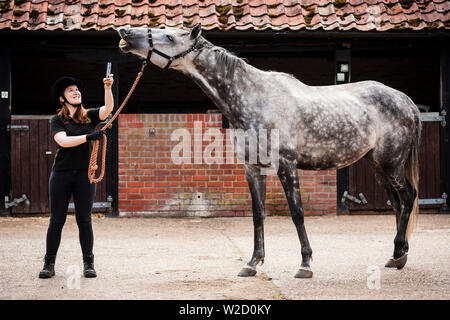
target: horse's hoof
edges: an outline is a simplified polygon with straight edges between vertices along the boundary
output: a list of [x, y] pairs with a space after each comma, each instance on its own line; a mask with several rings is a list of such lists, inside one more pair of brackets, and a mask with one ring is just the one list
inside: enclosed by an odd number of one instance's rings
[[407, 261], [407, 255], [405, 252], [400, 258], [396, 259], [393, 260], [396, 268], [398, 269], [402, 269], [405, 265]]
[[257, 268], [253, 268], [250, 266], [244, 266], [240, 272], [239, 272], [238, 276], [241, 277], [250, 277], [255, 276], [257, 272], [256, 269]]
[[395, 263], [393, 258], [389, 259], [385, 265], [386, 268], [392, 268], [396, 267]]
[[310, 268], [306, 267], [303, 267], [299, 269], [295, 276], [295, 278], [312, 278], [313, 274], [312, 270]]

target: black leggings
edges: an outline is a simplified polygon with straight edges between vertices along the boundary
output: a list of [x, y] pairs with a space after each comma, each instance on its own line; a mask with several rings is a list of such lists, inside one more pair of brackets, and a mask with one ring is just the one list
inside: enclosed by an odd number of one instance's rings
[[46, 252], [46, 256], [55, 258], [60, 244], [62, 230], [66, 220], [68, 205], [72, 194], [74, 199], [76, 221], [79, 229], [79, 238], [83, 256], [92, 254], [94, 236], [91, 221], [91, 213], [96, 187], [96, 183], [90, 184], [88, 177], [87, 169], [79, 171], [52, 171], [49, 181], [50, 209], [51, 211], [50, 222], [47, 233]]

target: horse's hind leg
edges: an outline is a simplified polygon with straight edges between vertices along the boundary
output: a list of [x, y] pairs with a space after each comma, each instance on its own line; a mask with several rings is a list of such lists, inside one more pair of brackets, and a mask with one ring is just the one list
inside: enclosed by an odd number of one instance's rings
[[[399, 230], [400, 222], [400, 218], [402, 213], [402, 209], [400, 204], [400, 200], [396, 190], [393, 187], [390, 183], [386, 183], [388, 184], [385, 184], [385, 188], [388, 194], [388, 196], [395, 211], [396, 217], [396, 225], [397, 233]], [[388, 268], [392, 268], [396, 267], [395, 263], [394, 258], [390, 258], [384, 266]], [[409, 249], [409, 245], [407, 240], [405, 240], [405, 243], [403, 249], [404, 252], [407, 253]]]
[[405, 170], [401, 165], [392, 170], [385, 170], [385, 176], [397, 195], [400, 202], [400, 213], [397, 217], [397, 233], [394, 242], [394, 246], [393, 261], [388, 261], [387, 267], [392, 267], [392, 262], [397, 269], [403, 268], [407, 260], [407, 254], [409, 247], [406, 236], [406, 233], [410, 215], [412, 211], [417, 191], [414, 189], [406, 178], [405, 174]]
[[301, 245], [302, 262], [300, 268], [295, 276], [297, 278], [311, 278], [313, 274], [310, 268], [310, 260], [312, 255], [312, 251], [308, 240], [304, 224], [304, 212], [302, 206], [300, 194], [299, 182], [296, 162], [292, 160], [288, 160], [285, 158], [281, 158], [279, 164], [278, 175], [286, 195], [290, 210], [292, 219], [296, 227]]
[[245, 173], [248, 183], [252, 199], [253, 220], [254, 228], [254, 251], [251, 260], [242, 269], [238, 275], [242, 277], [254, 276], [256, 273], [256, 267], [259, 262], [263, 263], [265, 255], [264, 248], [264, 229], [265, 209], [266, 187], [266, 176], [260, 174], [260, 168], [250, 165], [245, 165]]
[[394, 254], [393, 254], [395, 265], [400, 270], [406, 263], [408, 247], [406, 235], [409, 219], [414, 205], [414, 201], [416, 197], [417, 192], [411, 185], [404, 175], [401, 175], [400, 178], [396, 178], [393, 184], [399, 196], [402, 206], [397, 232], [397, 234], [394, 240]]
[[[398, 232], [400, 218], [401, 214], [401, 209], [400, 200], [396, 190], [393, 187], [389, 182], [387, 182], [383, 183], [383, 187], [384, 186], [395, 212], [396, 216], [396, 228]], [[386, 268], [396, 268], [394, 258], [390, 258], [385, 265]], [[408, 250], [408, 242], [406, 241], [404, 249], [406, 253]]]
[[[396, 215], [396, 227], [398, 231], [400, 221], [401, 211], [401, 202], [396, 190], [394, 188], [387, 177], [386, 173], [373, 157], [373, 153], [371, 152], [365, 156], [366, 159], [373, 170], [376, 179], [379, 184], [383, 186], [387, 194]], [[385, 267], [390, 268], [395, 267], [394, 258], [390, 258], [385, 265]], [[404, 248], [403, 248], [405, 252], [408, 252], [409, 246], [406, 240]]]

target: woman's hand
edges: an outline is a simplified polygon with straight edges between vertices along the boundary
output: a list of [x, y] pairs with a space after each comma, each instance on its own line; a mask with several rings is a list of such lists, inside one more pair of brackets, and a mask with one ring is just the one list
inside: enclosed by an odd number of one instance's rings
[[114, 81], [113, 76], [113, 74], [109, 74], [109, 76], [105, 78], [103, 78], [103, 80], [105, 91], [104, 97], [105, 101], [105, 105], [101, 107], [99, 113], [99, 117], [101, 121], [105, 120], [108, 116], [113, 110], [114, 106], [114, 99], [112, 93], [111, 87]]
[[102, 130], [98, 130], [86, 135], [86, 141], [90, 141], [97, 140], [101, 139], [105, 134], [106, 136], [106, 132]]
[[104, 88], [107, 89], [111, 89], [111, 87], [114, 81], [113, 76], [114, 76], [113, 74], [109, 74], [109, 76], [105, 78], [103, 78]]

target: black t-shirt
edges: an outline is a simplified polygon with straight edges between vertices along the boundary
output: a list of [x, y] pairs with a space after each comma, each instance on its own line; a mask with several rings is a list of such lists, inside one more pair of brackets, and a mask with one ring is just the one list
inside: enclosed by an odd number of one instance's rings
[[[88, 141], [77, 146], [65, 148], [58, 145], [58, 146], [53, 165], [53, 170], [56, 171], [79, 170], [88, 170], [92, 145], [92, 143]], [[94, 131], [96, 125], [100, 122], [99, 113], [100, 108], [94, 108], [87, 110], [88, 121], [84, 123], [75, 123], [72, 118], [65, 120], [61, 119], [58, 115], [52, 116], [50, 128], [52, 138], [57, 132], [65, 131], [67, 136], [75, 136], [88, 134]]]

